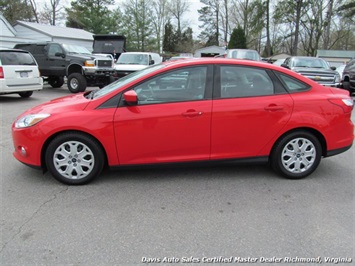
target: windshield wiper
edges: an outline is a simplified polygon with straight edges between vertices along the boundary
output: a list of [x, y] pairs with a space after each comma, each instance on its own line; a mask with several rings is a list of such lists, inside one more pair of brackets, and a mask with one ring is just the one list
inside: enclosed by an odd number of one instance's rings
[[93, 99], [95, 94], [99, 89], [96, 89], [89, 92], [89, 93], [84, 96], [89, 99]]

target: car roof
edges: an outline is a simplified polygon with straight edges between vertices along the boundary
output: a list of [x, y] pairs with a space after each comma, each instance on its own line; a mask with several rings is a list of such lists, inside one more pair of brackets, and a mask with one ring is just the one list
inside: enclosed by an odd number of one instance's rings
[[[192, 57], [194, 58], [189, 58], [182, 60], [168, 60], [162, 63], [162, 64], [171, 66], [175, 65], [178, 66], [185, 65], [187, 66], [203, 64], [229, 64], [234, 65], [249, 66], [254, 67], [252, 66], [259, 67], [273, 69], [280, 70], [280, 69], [280, 67], [266, 62], [261, 61], [247, 60], [239, 59], [241, 60], [236, 60], [232, 58], [212, 57], [198, 58]], [[284, 68], [281, 68], [282, 70], [288, 70]]]
[[237, 48], [235, 49], [226, 49], [229, 51], [234, 51], [238, 50], [243, 51], [251, 51], [258, 52], [256, 50], [252, 49], [245, 49]]
[[308, 56], [292, 56], [289, 58], [300, 58], [315, 59], [320, 59], [325, 60], [323, 58]]
[[158, 53], [148, 52], [125, 52], [121, 54], [148, 54], [146, 55], [152, 54], [156, 54]]
[[5, 51], [20, 52], [29, 53], [29, 52], [25, 50], [12, 48], [0, 47], [0, 51]]

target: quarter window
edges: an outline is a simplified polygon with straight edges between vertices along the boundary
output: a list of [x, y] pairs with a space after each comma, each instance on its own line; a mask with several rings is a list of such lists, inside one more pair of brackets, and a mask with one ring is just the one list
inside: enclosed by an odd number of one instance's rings
[[162, 103], [171, 102], [190, 101], [203, 99], [205, 94], [207, 73], [207, 67], [203, 66], [199, 67], [194, 67], [181, 69], [167, 73], [144, 82], [133, 88], [133, 90], [138, 94], [138, 104], [144, 105], [142, 104]]
[[261, 69], [246, 67], [225, 66], [221, 66], [221, 97], [224, 98], [245, 97], [254, 96], [261, 96], [270, 95], [274, 94], [274, 84], [265, 70]]
[[286, 87], [290, 92], [295, 92], [308, 90], [310, 86], [302, 82], [284, 74], [279, 73], [280, 78]]

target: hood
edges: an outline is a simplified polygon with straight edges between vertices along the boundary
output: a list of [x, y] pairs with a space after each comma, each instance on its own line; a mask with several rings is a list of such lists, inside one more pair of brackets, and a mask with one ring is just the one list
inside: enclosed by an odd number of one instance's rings
[[85, 109], [85, 108], [90, 102], [89, 100], [85, 98], [83, 92], [78, 94], [66, 96], [59, 98], [43, 103], [28, 110], [24, 113], [21, 115], [43, 113], [48, 113], [53, 114], [65, 112], [80, 111]]
[[296, 72], [308, 73], [307, 72], [313, 73], [317, 72], [315, 73], [333, 74], [336, 74], [336, 71], [330, 69], [318, 68], [301, 67], [293, 67], [292, 70]]
[[137, 71], [145, 68], [149, 66], [148, 65], [144, 65], [130, 64], [115, 64], [115, 69], [119, 71]]
[[102, 55], [94, 55], [90, 54], [92, 55], [84, 54], [76, 54], [70, 53], [66, 55], [68, 56], [66, 57], [72, 58], [70, 59], [87, 60], [91, 60], [98, 59], [105, 60], [109, 60], [110, 58], [106, 57], [108, 56]]

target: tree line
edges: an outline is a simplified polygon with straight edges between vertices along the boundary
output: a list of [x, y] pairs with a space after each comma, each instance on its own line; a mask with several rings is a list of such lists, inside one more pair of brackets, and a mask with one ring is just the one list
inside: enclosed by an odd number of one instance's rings
[[[247, 48], [256, 50], [266, 57], [281, 53], [315, 56], [318, 49], [335, 50], [355, 50], [355, 0], [349, 0], [200, 0], [202, 7], [197, 10], [190, 10], [191, 6], [189, 0], [81, 0], [73, 1], [69, 4], [65, 4], [63, 0], [45, 0], [44, 5], [39, 7], [40, 0], [0, 0], [0, 10], [8, 21], [13, 24], [18, 20], [54, 25], [62, 22], [68, 27], [80, 28], [96, 34], [117, 34], [127, 36], [127, 51], [154, 51], [172, 54], [185, 53], [192, 53], [198, 48], [214, 45], [232, 48]], [[194, 33], [191, 24], [190, 15], [199, 16], [199, 33]]]

